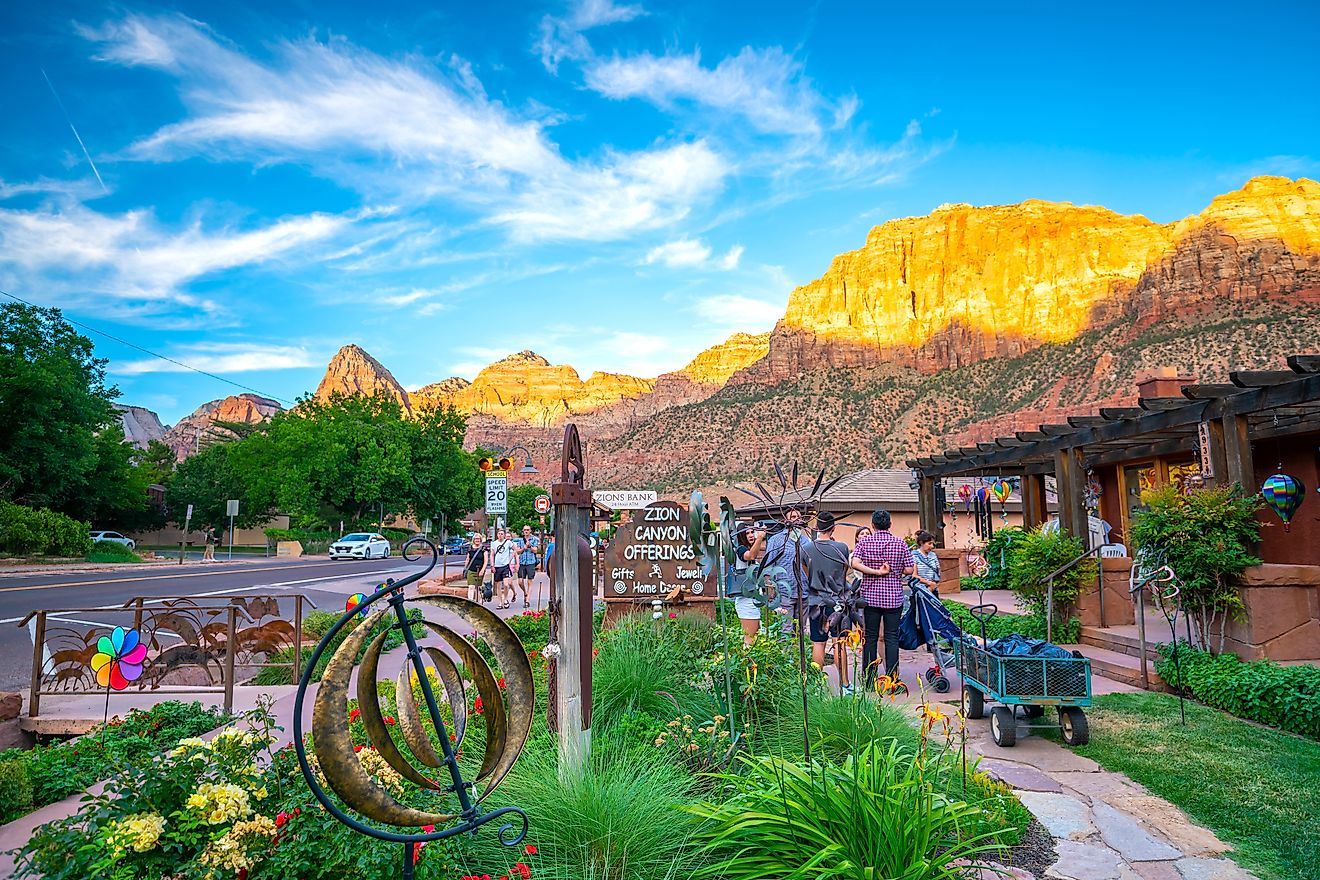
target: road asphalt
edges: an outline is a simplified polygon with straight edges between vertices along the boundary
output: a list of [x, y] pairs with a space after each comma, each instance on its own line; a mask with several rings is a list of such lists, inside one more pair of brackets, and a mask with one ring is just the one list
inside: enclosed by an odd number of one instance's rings
[[[34, 610], [67, 611], [56, 615], [64, 626], [108, 628], [125, 621], [126, 615], [112, 611], [135, 597], [217, 597], [239, 594], [306, 595], [322, 610], [342, 610], [346, 598], [354, 592], [366, 591], [386, 577], [402, 578], [419, 565], [396, 556], [388, 559], [331, 561], [324, 557], [291, 559], [262, 558], [209, 563], [191, 562], [92, 570], [23, 572], [11, 570], [0, 573], [0, 691], [22, 691], [25, 697], [30, 684], [33, 652], [32, 626], [19, 623]], [[451, 556], [447, 562], [451, 571], [462, 565], [461, 557]]]

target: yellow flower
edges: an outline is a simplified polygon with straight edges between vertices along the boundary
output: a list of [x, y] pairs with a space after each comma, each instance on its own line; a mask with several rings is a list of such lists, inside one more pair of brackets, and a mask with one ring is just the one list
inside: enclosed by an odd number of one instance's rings
[[125, 847], [139, 853], [148, 851], [155, 848], [163, 832], [165, 824], [164, 818], [154, 813], [142, 813], [132, 815], [111, 824], [108, 839], [116, 853], [122, 853]]
[[210, 824], [220, 824], [245, 817], [251, 813], [248, 793], [239, 786], [227, 783], [202, 783], [194, 794], [190, 795], [186, 801], [186, 806], [201, 815]]

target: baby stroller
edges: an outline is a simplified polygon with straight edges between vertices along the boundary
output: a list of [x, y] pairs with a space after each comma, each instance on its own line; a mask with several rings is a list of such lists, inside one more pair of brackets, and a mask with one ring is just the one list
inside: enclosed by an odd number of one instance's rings
[[956, 665], [956, 656], [952, 648], [969, 638], [953, 620], [942, 602], [930, 589], [919, 583], [912, 583], [910, 600], [899, 626], [899, 647], [905, 650], [914, 650], [924, 644], [932, 655], [933, 664], [923, 675], [936, 693], [947, 693], [950, 689], [950, 682], [944, 671]]

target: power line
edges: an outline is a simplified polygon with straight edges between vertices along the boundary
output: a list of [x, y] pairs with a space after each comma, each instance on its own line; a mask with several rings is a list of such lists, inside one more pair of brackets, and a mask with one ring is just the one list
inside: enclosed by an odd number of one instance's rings
[[[158, 353], [71, 318], [63, 316], [69, 323], [143, 353], [240, 389], [274, 400], [289, 406], [293, 405], [290, 401], [242, 384], [175, 359]], [[0, 288], [0, 294], [18, 302], [36, 308], [42, 307]]]

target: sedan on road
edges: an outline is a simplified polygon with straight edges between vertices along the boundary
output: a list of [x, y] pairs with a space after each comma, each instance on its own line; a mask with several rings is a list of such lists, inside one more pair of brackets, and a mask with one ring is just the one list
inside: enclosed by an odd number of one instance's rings
[[388, 558], [391, 554], [390, 543], [384, 536], [374, 533], [353, 533], [342, 537], [329, 546], [329, 559], [357, 559]]
[[91, 531], [90, 536], [93, 542], [101, 541], [119, 544], [130, 550], [134, 550], [136, 545], [134, 540], [114, 531]]

